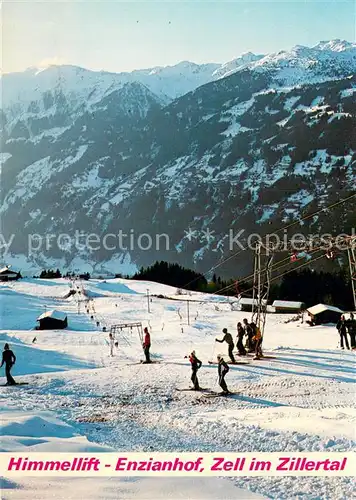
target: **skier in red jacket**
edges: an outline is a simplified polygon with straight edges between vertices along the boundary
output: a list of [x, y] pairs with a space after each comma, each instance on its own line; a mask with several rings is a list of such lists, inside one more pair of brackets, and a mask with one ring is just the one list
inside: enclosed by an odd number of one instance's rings
[[192, 380], [194, 386], [194, 390], [200, 390], [200, 388], [197, 375], [197, 371], [201, 368], [202, 364], [202, 363], [197, 357], [194, 350], [191, 354], [189, 357], [189, 360], [191, 364], [192, 371], [191, 382]]
[[145, 327], [144, 330], [145, 335], [143, 345], [144, 352], [146, 359], [145, 363], [151, 363], [149, 349], [150, 351], [151, 343], [150, 334], [147, 327]]

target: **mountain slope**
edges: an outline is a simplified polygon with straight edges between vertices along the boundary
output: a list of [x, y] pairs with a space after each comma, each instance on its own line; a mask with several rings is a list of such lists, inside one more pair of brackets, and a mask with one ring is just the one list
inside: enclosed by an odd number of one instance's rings
[[[10, 247], [14, 254], [24, 253], [30, 234], [68, 234], [64, 247], [52, 242], [48, 249], [43, 243], [32, 257], [42, 265], [59, 258], [62, 265], [82, 267], [86, 263], [116, 269], [149, 264], [158, 258], [176, 261], [203, 270], [240, 248], [231, 238], [243, 229], [241, 244], [251, 232], [265, 233], [298, 219], [305, 211], [311, 212], [345, 196], [354, 189], [356, 177], [356, 89], [356, 62], [356, 45], [343, 42], [329, 42], [312, 49], [301, 48], [250, 62], [228, 76], [206, 84], [166, 105], [157, 95], [140, 83], [128, 83], [92, 102], [89, 109], [73, 107], [66, 96], [59, 93], [54, 113], [45, 118], [56, 122], [40, 127], [42, 118], [35, 114], [22, 119], [13, 129], [6, 124], [7, 135], [3, 150], [3, 198], [0, 210], [4, 235], [9, 238], [14, 227], [22, 227]], [[355, 207], [348, 205], [328, 215], [316, 217], [297, 229], [305, 232], [348, 231], [355, 226]], [[75, 234], [77, 230], [98, 235], [99, 241], [95, 249], [76, 245]], [[242, 261], [229, 263], [223, 270], [226, 274], [248, 271], [251, 263], [246, 255]], [[148, 237], [138, 240], [144, 232], [152, 238], [152, 245], [147, 245]], [[307, 64], [317, 53], [320, 57], [314, 65]], [[155, 234], [166, 234], [156, 245]], [[110, 235], [110, 243], [104, 247], [105, 235]], [[40, 131], [51, 126], [52, 135]]]

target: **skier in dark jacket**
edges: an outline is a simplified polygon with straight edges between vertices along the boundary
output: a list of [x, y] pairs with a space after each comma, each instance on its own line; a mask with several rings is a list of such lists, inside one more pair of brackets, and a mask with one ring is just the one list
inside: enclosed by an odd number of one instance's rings
[[5, 372], [7, 380], [6, 386], [7, 385], [16, 385], [16, 383], [12, 376], [10, 372], [13, 365], [15, 364], [16, 358], [16, 357], [11, 349], [10, 351], [9, 345], [7, 342], [4, 346], [4, 350], [2, 354], [2, 361], [0, 366], [1, 368], [5, 362]]
[[229, 370], [229, 366], [228, 365], [220, 355], [218, 357], [217, 355], [218, 365], [219, 384], [222, 389], [224, 394], [228, 394], [230, 392], [227, 387], [225, 380], [225, 377]]
[[201, 368], [202, 364], [202, 363], [196, 356], [195, 351], [192, 351], [192, 352], [189, 357], [189, 360], [191, 364], [192, 372], [191, 380], [194, 386], [195, 391], [200, 389], [200, 388], [197, 375], [197, 371]]
[[225, 334], [224, 335], [223, 339], [215, 339], [215, 341], [221, 343], [226, 342], [228, 345], [228, 353], [232, 363], [236, 363], [233, 353], [234, 345], [233, 339], [231, 334], [229, 333], [228, 332], [226, 328], [225, 328], [221, 331]]
[[146, 360], [145, 363], [151, 363], [149, 350], [150, 350], [151, 345], [150, 334], [147, 327], [145, 327], [144, 330], [145, 336], [143, 344], [143, 347]]
[[345, 340], [346, 347], [348, 350], [350, 349], [347, 336], [347, 324], [344, 316], [342, 315], [336, 326], [340, 336], [340, 343], [341, 349], [344, 349], [344, 342]]
[[350, 337], [350, 341], [351, 349], [355, 349], [356, 347], [356, 320], [353, 313], [350, 313], [350, 317], [347, 321], [347, 325], [348, 333]]
[[254, 352], [254, 343], [253, 338], [254, 336], [253, 323], [249, 324], [247, 318], [243, 319], [243, 326], [247, 340], [246, 341], [246, 348], [248, 352]]
[[237, 348], [240, 356], [244, 356], [246, 355], [246, 351], [244, 346], [243, 345], [244, 330], [240, 322], [238, 322], [237, 325]]

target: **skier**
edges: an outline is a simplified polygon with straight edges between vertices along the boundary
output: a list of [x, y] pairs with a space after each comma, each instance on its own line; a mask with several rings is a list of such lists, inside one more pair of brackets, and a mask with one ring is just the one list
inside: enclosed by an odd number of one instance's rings
[[344, 339], [345, 341], [346, 347], [348, 350], [350, 349], [347, 336], [347, 326], [346, 321], [344, 315], [342, 315], [336, 326], [340, 336], [340, 343], [341, 349], [344, 349]]
[[347, 321], [347, 327], [350, 338], [350, 341], [351, 349], [355, 349], [356, 347], [356, 338], [355, 340], [356, 334], [356, 321], [354, 318], [354, 314], [352, 313], [350, 313], [350, 317]]
[[194, 350], [189, 356], [189, 360], [191, 364], [192, 371], [191, 380], [194, 386], [194, 390], [200, 390], [200, 388], [197, 375], [197, 371], [201, 368], [202, 364], [202, 363], [197, 357]]
[[220, 340], [216, 338], [215, 341], [220, 343], [227, 342], [228, 346], [228, 353], [232, 363], [236, 363], [233, 353], [234, 345], [232, 335], [229, 333], [228, 332], [226, 328], [225, 328], [221, 331], [225, 334], [224, 335], [223, 339]]
[[114, 338], [112, 333], [109, 333], [109, 340], [110, 352], [110, 356], [113, 357], [114, 355], [113, 351], [114, 349]]
[[241, 322], [238, 322], [237, 325], [237, 348], [240, 356], [244, 356], [247, 354], [245, 349], [243, 345], [243, 342], [244, 330], [241, 324]]
[[251, 325], [249, 324], [247, 319], [245, 317], [243, 320], [243, 327], [245, 331], [246, 339], [246, 348], [248, 351], [249, 352], [253, 352], [253, 342], [252, 337], [253, 339], [254, 333], [252, 327], [252, 322]]
[[5, 372], [7, 380], [6, 386], [7, 385], [16, 385], [16, 383], [12, 376], [10, 372], [13, 365], [15, 364], [16, 358], [16, 357], [11, 349], [10, 351], [9, 344], [5, 342], [4, 349], [4, 350], [2, 354], [2, 361], [0, 367], [1, 368], [5, 362]]
[[144, 352], [146, 359], [145, 363], [151, 363], [149, 351], [151, 346], [150, 334], [147, 327], [145, 327], [144, 330], [145, 336], [144, 340], [143, 345]]
[[230, 392], [227, 387], [225, 380], [225, 377], [229, 370], [229, 366], [228, 365], [220, 355], [218, 355], [217, 358], [218, 362], [218, 366], [219, 384], [223, 391], [223, 394], [227, 394]]
[[259, 327], [256, 326], [256, 332], [253, 338], [253, 340], [255, 343], [255, 358], [253, 359], [259, 359], [263, 356], [262, 351], [261, 344], [262, 346], [262, 335]]
[[251, 333], [250, 344], [251, 348], [251, 352], [255, 352], [256, 348], [256, 344], [255, 337], [257, 333], [257, 325], [253, 322], [250, 323]]

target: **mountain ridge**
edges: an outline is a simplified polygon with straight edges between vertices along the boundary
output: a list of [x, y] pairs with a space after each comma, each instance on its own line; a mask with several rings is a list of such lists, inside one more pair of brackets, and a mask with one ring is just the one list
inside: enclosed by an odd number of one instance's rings
[[[91, 85], [105, 84], [105, 79], [108, 80], [106, 86], [114, 85], [118, 86], [128, 82], [137, 81], [147, 86], [155, 93], [173, 99], [182, 95], [204, 84], [230, 75], [234, 72], [249, 66], [253, 69], [266, 67], [270, 69], [267, 65], [280, 64], [284, 60], [290, 64], [294, 56], [301, 60], [304, 56], [314, 58], [311, 62], [315, 63], [318, 55], [322, 58], [330, 58], [335, 56], [339, 58], [345, 55], [345, 63], [350, 61], [348, 56], [352, 57], [350, 63], [354, 64], [356, 56], [356, 43], [337, 39], [329, 41], [321, 41], [313, 47], [297, 45], [288, 51], [284, 50], [264, 55], [259, 55], [249, 52], [243, 54], [225, 63], [210, 63], [198, 64], [188, 61], [182, 61], [174, 65], [134, 70], [130, 72], [121, 72], [95, 71], [72, 65], [51, 65], [45, 69], [33, 67], [21, 72], [5, 74], [1, 76], [3, 91], [2, 102], [5, 110], [13, 100], [21, 101], [13, 81], [21, 76], [39, 77], [43, 79], [48, 75], [48, 79], [42, 92], [47, 91], [54, 87], [54, 81], [60, 86], [62, 81], [68, 88], [73, 79], [72, 85], [79, 87], [84, 74], [88, 77]], [[172, 88], [167, 92], [171, 77], [176, 86], [178, 76], [185, 79], [186, 85], [181, 88]], [[150, 83], [157, 74], [168, 81], [167, 85], [163, 83], [164, 89], [159, 87], [158, 82]], [[197, 78], [193, 71], [203, 72], [202, 78]], [[50, 72], [58, 73], [52, 79]], [[22, 86], [30, 82], [20, 82]], [[181, 73], [184, 68], [188, 73]], [[28, 97], [26, 102], [32, 100]], [[9, 86], [6, 82], [10, 79]], [[39, 85], [40, 81], [34, 85]]]

